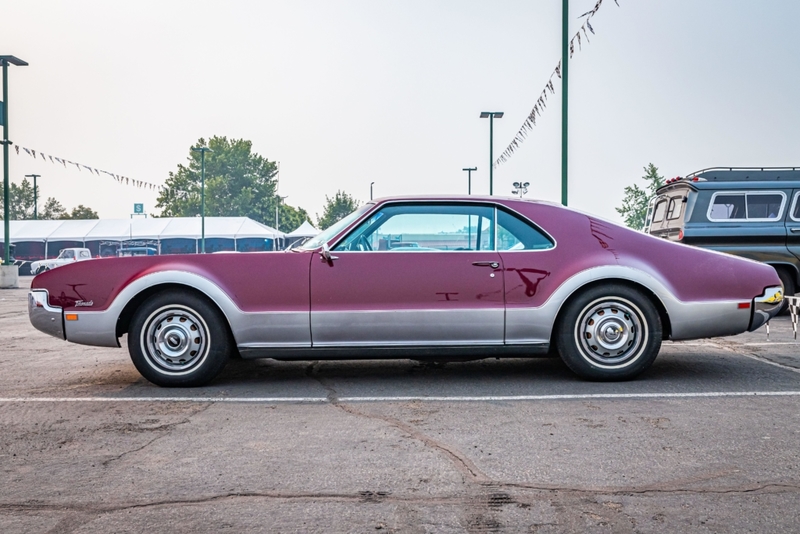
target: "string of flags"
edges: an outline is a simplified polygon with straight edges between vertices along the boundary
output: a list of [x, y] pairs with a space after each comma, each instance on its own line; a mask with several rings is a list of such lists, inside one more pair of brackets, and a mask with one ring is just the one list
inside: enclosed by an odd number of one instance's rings
[[[540, 94], [529, 114], [511, 142], [499, 157], [494, 162], [494, 167], [506, 162], [526, 138], [528, 134], [536, 124], [536, 118], [542, 114], [542, 110], [545, 109], [549, 94], [555, 94], [553, 81], [554, 77], [561, 79], [561, 61], [559, 61]], [[588, 44], [589, 40], [588, 33], [596, 34], [590, 22], [591, 19], [601, 7], [603, 0], [598, 0], [593, 8], [579, 17], [585, 19], [583, 24], [569, 42], [569, 58], [571, 59], [575, 52], [576, 42], [579, 51], [583, 49], [581, 33]], [[618, 0], [614, 0], [615, 4], [619, 6]]]
[[137, 180], [124, 176], [76, 162], [67, 159], [45, 154], [41, 151], [36, 150], [14, 144], [14, 148], [17, 155], [20, 155], [20, 149], [35, 159], [39, 157], [45, 161], [55, 164], [61, 164], [66, 168], [69, 166], [74, 166], [81, 172], [85, 169], [91, 174], [99, 175], [104, 174], [112, 178], [119, 183], [145, 189], [162, 191], [162, 186], [141, 180]]

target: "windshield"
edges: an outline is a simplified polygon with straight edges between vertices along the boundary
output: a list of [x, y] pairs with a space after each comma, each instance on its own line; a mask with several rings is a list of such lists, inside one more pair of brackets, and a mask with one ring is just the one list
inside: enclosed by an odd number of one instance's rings
[[303, 250], [313, 250], [320, 247], [322, 244], [327, 242], [358, 218], [365, 212], [372, 207], [371, 203], [362, 206], [321, 232], [321, 233], [306, 242], [299, 248]]

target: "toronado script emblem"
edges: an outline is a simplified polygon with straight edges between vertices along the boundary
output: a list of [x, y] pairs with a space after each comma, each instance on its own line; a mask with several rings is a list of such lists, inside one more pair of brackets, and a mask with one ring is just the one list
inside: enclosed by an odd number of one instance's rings
[[89, 307], [93, 306], [93, 302], [92, 300], [88, 301], [79, 300], [75, 302], [74, 306], [77, 307]]

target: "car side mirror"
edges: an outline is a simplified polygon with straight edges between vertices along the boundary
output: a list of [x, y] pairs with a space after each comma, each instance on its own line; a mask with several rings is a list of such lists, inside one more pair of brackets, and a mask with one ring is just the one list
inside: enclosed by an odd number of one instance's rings
[[323, 243], [320, 253], [321, 257], [321, 261], [328, 263], [332, 263], [332, 261], [338, 259], [338, 257], [332, 255], [329, 247], [327, 243]]

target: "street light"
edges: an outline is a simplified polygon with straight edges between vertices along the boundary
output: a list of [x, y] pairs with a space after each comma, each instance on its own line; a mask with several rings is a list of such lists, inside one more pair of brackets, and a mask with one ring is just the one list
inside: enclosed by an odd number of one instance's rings
[[477, 171], [477, 167], [473, 167], [471, 168], [463, 168], [462, 171], [467, 171], [468, 173], [468, 195], [471, 195], [471, 172], [476, 171]]
[[490, 118], [490, 135], [489, 160], [490, 167], [489, 194], [492, 195], [493, 193], [493, 169], [494, 165], [493, 154], [493, 122], [494, 118], [502, 118], [505, 112], [481, 112], [480, 118]]
[[213, 152], [209, 147], [192, 147], [190, 150], [201, 153], [201, 253], [205, 255], [205, 204], [204, 187], [205, 165], [205, 152]]
[[529, 182], [523, 182], [525, 183], [518, 182], [514, 182], [512, 186], [516, 189], [511, 192], [514, 194], [518, 194], [521, 199], [528, 191]]
[[373, 200], [373, 186], [375, 182], [374, 181], [370, 183], [370, 200]]
[[14, 56], [8, 55], [2, 55], [0, 58], [0, 63], [3, 73], [3, 99], [0, 103], [0, 122], [3, 127], [3, 132], [4, 178], [3, 212], [4, 216], [4, 252], [3, 265], [10, 266], [10, 215], [9, 210], [10, 196], [9, 173], [9, 147], [11, 143], [8, 133], [9, 128], [8, 123], [8, 65], [23, 66], [27, 66], [28, 63]]
[[38, 220], [38, 214], [37, 207], [38, 203], [37, 188], [37, 178], [41, 176], [41, 175], [36, 174], [25, 175], [25, 177], [33, 177], [34, 202], [34, 220]]

